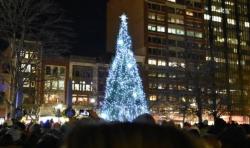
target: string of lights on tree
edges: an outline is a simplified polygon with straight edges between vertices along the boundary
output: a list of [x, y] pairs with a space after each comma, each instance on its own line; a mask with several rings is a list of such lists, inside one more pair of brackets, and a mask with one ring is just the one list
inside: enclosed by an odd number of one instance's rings
[[104, 100], [101, 105], [100, 114], [101, 117], [109, 121], [131, 121], [140, 115], [149, 112], [148, 109], [147, 104], [143, 90], [142, 83], [138, 70], [136, 60], [132, 51], [132, 46], [131, 39], [128, 33], [128, 28], [127, 17], [124, 13], [120, 18], [121, 19], [121, 23], [117, 40], [116, 50], [116, 54], [109, 71], [109, 75], [107, 79], [106, 86], [105, 96]]

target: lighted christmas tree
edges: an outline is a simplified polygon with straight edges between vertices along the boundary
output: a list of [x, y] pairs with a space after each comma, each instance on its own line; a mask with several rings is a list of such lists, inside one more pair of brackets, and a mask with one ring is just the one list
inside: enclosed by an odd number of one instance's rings
[[102, 103], [100, 111], [100, 116], [105, 119], [111, 121], [131, 121], [138, 116], [145, 113], [149, 113], [146, 100], [138, 70], [136, 60], [133, 53], [131, 49], [132, 48], [131, 44], [131, 39], [128, 33], [127, 18], [124, 13], [121, 17], [121, 24], [118, 36], [116, 48], [116, 54], [112, 64], [109, 71], [109, 75], [106, 82], [106, 88], [104, 101]]

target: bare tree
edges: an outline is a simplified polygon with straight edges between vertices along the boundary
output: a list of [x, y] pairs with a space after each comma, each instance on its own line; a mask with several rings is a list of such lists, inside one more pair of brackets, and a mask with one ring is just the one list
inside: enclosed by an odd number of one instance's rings
[[[58, 8], [55, 3], [50, 0], [0, 0], [0, 22], [1, 20], [0, 29], [0, 33], [1, 37], [8, 41], [12, 59], [10, 71], [12, 76], [11, 88], [12, 88], [11, 98], [13, 98], [12, 104], [14, 108], [18, 108], [22, 106], [22, 100], [23, 86], [25, 82], [25, 78], [29, 78], [32, 73], [29, 75], [28, 69], [31, 64], [40, 65], [42, 60], [38, 60], [38, 63], [34, 63], [34, 56], [39, 56], [41, 59], [41, 55], [49, 54], [53, 54], [60, 53], [59, 50], [62, 51], [69, 48], [71, 44], [69, 38], [72, 38], [72, 30], [66, 25], [71, 22], [64, 18], [64, 14], [63, 10]], [[34, 47], [32, 52], [37, 54], [30, 55], [29, 57], [25, 57], [25, 54], [31, 50], [24, 45], [31, 40]], [[20, 100], [15, 99], [18, 94]], [[37, 68], [37, 73], [39, 70]]]

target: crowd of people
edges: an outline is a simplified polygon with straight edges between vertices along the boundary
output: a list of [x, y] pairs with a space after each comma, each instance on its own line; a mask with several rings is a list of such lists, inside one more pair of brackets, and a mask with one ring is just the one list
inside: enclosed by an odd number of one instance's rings
[[250, 148], [250, 125], [239, 125], [236, 123], [227, 123], [221, 119], [218, 118], [213, 126], [210, 126], [203, 123], [192, 125], [186, 122], [182, 128], [178, 127], [172, 121], [164, 121], [160, 124], [156, 124], [151, 115], [146, 114], [138, 117], [132, 122], [125, 123], [117, 122], [106, 122], [98, 118], [84, 118], [80, 120], [75, 120], [73, 119], [63, 124], [55, 123], [52, 119], [40, 124], [34, 123], [30, 123], [26, 125], [20, 122], [14, 120], [4, 123], [0, 128], [0, 147], [13, 148], [94, 148]]

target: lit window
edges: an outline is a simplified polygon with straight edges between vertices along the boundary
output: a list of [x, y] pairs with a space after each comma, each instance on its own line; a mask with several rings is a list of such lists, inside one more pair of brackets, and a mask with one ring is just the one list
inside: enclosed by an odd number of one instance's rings
[[176, 0], [167, 0], [171, 2], [176, 2]]
[[249, 28], [250, 27], [250, 23], [249, 22], [245, 22], [245, 27]]
[[194, 32], [192, 31], [187, 31], [187, 36], [193, 37], [194, 36]]
[[182, 68], [185, 68], [185, 63], [181, 62], [183, 63], [180, 64]]
[[186, 11], [186, 15], [193, 16], [193, 12], [189, 11]]
[[221, 42], [221, 43], [225, 41], [226, 40], [222, 37], [217, 36], [217, 37], [216, 41]]
[[27, 87], [26, 88], [30, 86], [29, 82], [27, 78], [24, 78], [23, 81], [23, 87]]
[[234, 6], [234, 3], [230, 1], [225, 1], [225, 4], [228, 5]]
[[60, 90], [64, 90], [64, 81], [63, 80], [59, 80], [59, 88]]
[[79, 91], [80, 89], [80, 85], [77, 83], [75, 83], [74, 86], [74, 90], [75, 90]]
[[168, 28], [168, 33], [176, 34], [176, 29], [174, 28]]
[[169, 90], [173, 90], [173, 85], [171, 84], [169, 84]]
[[88, 84], [86, 84], [86, 91], [91, 91], [91, 86]]
[[157, 96], [155, 95], [150, 95], [149, 100], [152, 101], [156, 101], [157, 100]]
[[164, 84], [160, 83], [159, 85], [158, 83], [158, 89], [159, 89], [162, 90], [160, 89], [165, 89], [165, 88]]
[[212, 16], [212, 20], [216, 22], [221, 22], [222, 20], [223, 19], [219, 16]]
[[166, 61], [162, 60], [158, 60], [158, 66], [166, 66]]
[[169, 61], [168, 66], [173, 67], [177, 67], [177, 62], [170, 62]]
[[151, 65], [156, 65], [156, 60], [154, 59], [148, 59], [148, 64]]
[[163, 15], [159, 15], [158, 13], [157, 17], [157, 21], [165, 21], [165, 16]]
[[204, 14], [204, 19], [206, 20], [210, 20], [210, 15], [206, 14]]
[[166, 75], [165, 73], [159, 73], [158, 76], [159, 78], [163, 78], [167, 76]]
[[233, 19], [227, 19], [228, 24], [236, 25], [235, 24], [235, 20]]
[[182, 19], [176, 19], [176, 21], [174, 21], [178, 24], [184, 24], [184, 20]]
[[27, 73], [31, 72], [31, 65], [29, 64], [21, 64], [21, 68], [22, 72], [29, 72]]
[[156, 18], [154, 13], [149, 13], [148, 15], [148, 19], [155, 20], [155, 18]]
[[148, 26], [148, 30], [152, 31], [156, 31], [156, 25], [150, 24]]
[[172, 74], [171, 75], [170, 73], [169, 78], [176, 78], [176, 75]]
[[149, 73], [148, 76], [151, 77], [156, 77], [156, 73]]
[[246, 41], [243, 41], [239, 44], [242, 46], [247, 46], [247, 45]]
[[210, 61], [211, 59], [211, 57], [206, 56], [206, 61]]
[[176, 33], [179, 35], [184, 35], [184, 30], [180, 29], [176, 29]]
[[163, 26], [157, 26], [157, 31], [160, 32], [165, 32], [165, 27]]
[[55, 90], [56, 90], [58, 85], [56, 84], [58, 84], [56, 80], [52, 80], [52, 89]]
[[202, 33], [199, 32], [195, 32], [195, 37], [198, 38], [202, 38]]
[[29, 52], [25, 52], [25, 58], [28, 59], [29, 57]]

